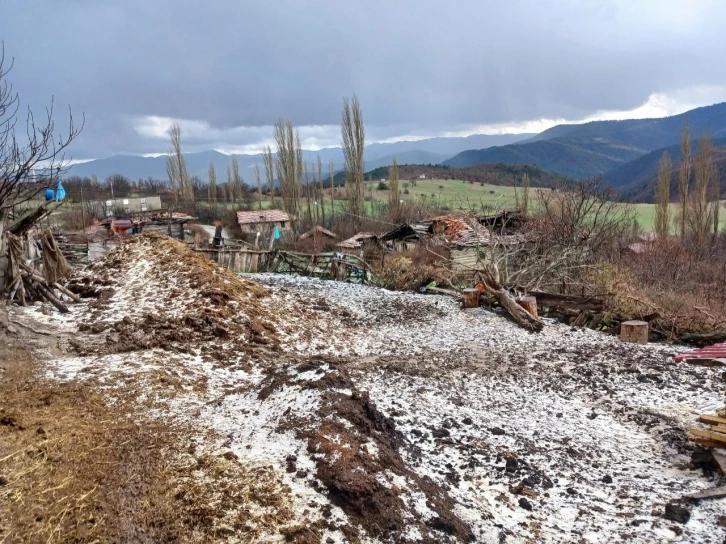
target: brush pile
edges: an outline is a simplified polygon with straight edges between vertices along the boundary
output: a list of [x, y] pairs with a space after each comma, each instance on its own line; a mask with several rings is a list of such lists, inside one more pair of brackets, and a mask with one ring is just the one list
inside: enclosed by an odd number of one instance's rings
[[68, 288], [82, 297], [95, 299], [89, 305], [89, 310], [80, 315], [79, 329], [99, 333], [110, 330], [102, 350], [108, 352], [124, 352], [155, 347], [171, 347], [184, 351], [206, 340], [234, 345], [246, 349], [257, 344], [273, 349], [277, 344], [275, 320], [264, 303], [268, 291], [254, 282], [239, 277], [209, 261], [205, 256], [189, 251], [183, 243], [160, 235], [146, 234], [129, 239], [95, 263], [72, 278]]

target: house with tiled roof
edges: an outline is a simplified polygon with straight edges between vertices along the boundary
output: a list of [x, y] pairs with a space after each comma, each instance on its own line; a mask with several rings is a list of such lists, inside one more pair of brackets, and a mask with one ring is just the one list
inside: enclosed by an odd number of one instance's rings
[[282, 232], [291, 230], [291, 218], [285, 211], [276, 209], [267, 209], [269, 210], [237, 211], [237, 221], [243, 233], [254, 234], [258, 233], [263, 234], [272, 232], [276, 226]]

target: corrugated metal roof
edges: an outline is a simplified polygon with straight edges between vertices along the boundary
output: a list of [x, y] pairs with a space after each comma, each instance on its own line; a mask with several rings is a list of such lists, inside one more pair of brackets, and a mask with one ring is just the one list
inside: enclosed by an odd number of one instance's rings
[[290, 221], [290, 216], [285, 211], [274, 209], [268, 210], [244, 211], [237, 211], [237, 216], [238, 224], [243, 225], [261, 223]]
[[682, 353], [675, 355], [675, 361], [680, 362], [691, 359], [726, 359], [726, 343], [721, 343]]

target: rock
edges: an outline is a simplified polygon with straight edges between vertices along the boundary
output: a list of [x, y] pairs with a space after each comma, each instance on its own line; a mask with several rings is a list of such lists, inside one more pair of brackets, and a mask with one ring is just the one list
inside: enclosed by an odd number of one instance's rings
[[0, 477], [0, 486], [4, 486], [8, 484], [8, 480], [5, 478], [1, 476]]
[[722, 516], [719, 516], [717, 521], [717, 525], [721, 527], [726, 527], [726, 516]]
[[473, 421], [470, 417], [467, 417], [462, 420], [463, 425], [464, 424], [466, 425], [470, 425], [474, 422]]
[[7, 332], [11, 334], [16, 334], [19, 332], [17, 328], [11, 325], [8, 325], [7, 328]]
[[295, 473], [297, 470], [296, 463], [297, 459], [296, 455], [292, 454], [286, 457], [286, 472], [291, 473]]
[[668, 520], [677, 522], [682, 524], [686, 524], [690, 518], [690, 513], [688, 509], [682, 505], [675, 502], [671, 502], [666, 505], [665, 510], [663, 517]]
[[450, 432], [446, 429], [444, 428], [440, 428], [442, 429], [436, 429], [432, 431], [432, 436], [435, 438], [443, 438], [448, 437], [450, 436]]
[[519, 506], [524, 509], [530, 511], [534, 508], [533, 507], [531, 503], [525, 497], [521, 497], [518, 502]]
[[603, 483], [607, 484], [611, 484], [613, 481], [612, 477], [609, 475], [605, 475], [601, 480]]
[[577, 495], [577, 491], [573, 488], [572, 487], [568, 487], [566, 490], [566, 492], [570, 495]]
[[497, 427], [495, 427], [489, 430], [494, 435], [500, 436], [505, 434], [505, 430], [501, 428]]
[[512, 458], [508, 458], [506, 462], [505, 468], [506, 472], [514, 472], [516, 471], [518, 467], [518, 463], [517, 459]]
[[223, 454], [223, 457], [227, 460], [231, 461], [236, 460], [238, 459], [237, 455], [233, 452], [232, 451], [228, 451]]

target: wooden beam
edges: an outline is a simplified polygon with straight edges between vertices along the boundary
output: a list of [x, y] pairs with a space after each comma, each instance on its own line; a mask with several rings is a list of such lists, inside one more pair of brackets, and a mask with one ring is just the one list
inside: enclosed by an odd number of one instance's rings
[[711, 431], [693, 427], [689, 427], [687, 431], [696, 437], [703, 438], [714, 442], [718, 442], [726, 446], [726, 434]]
[[706, 423], [712, 425], [726, 425], [726, 418], [714, 415], [703, 414], [698, 417], [698, 422]]
[[712, 456], [719, 466], [722, 472], [722, 473], [726, 474], [726, 456], [716, 452], [712, 451]]
[[726, 497], [726, 486], [721, 486], [707, 489], [702, 491], [686, 494], [684, 496], [685, 498], [694, 499], [698, 499], [721, 498]]

